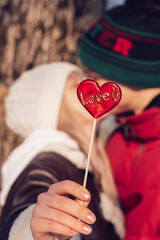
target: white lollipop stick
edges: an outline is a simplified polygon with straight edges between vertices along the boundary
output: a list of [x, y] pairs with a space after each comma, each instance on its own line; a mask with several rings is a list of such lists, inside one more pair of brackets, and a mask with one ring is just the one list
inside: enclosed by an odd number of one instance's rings
[[96, 119], [94, 119], [93, 125], [91, 138], [90, 143], [88, 156], [86, 168], [85, 173], [83, 184], [83, 187], [87, 188], [86, 187], [88, 174], [90, 161], [91, 153], [93, 142], [94, 137], [95, 133], [96, 125]]
[[[96, 125], [96, 119], [94, 119], [93, 125], [91, 138], [90, 143], [88, 155], [87, 163], [85, 173], [83, 184], [83, 187], [87, 188], [86, 187], [88, 174], [90, 161], [91, 153], [93, 142], [94, 137], [95, 133]], [[83, 201], [81, 199], [81, 205], [83, 205]]]

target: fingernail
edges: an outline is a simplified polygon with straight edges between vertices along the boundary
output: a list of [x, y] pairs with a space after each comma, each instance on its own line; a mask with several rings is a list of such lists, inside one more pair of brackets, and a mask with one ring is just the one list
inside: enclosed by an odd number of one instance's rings
[[95, 216], [93, 215], [88, 214], [87, 217], [87, 218], [90, 222], [94, 222], [95, 220]]
[[91, 227], [85, 226], [83, 226], [83, 228], [86, 232], [90, 233], [91, 231]]
[[85, 199], [89, 199], [90, 196], [89, 193], [88, 193], [84, 191], [83, 193], [82, 191], [82, 195]]

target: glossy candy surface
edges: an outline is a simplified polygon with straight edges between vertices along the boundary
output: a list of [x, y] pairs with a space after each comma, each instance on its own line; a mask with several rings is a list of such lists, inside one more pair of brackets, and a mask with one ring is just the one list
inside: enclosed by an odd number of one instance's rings
[[78, 85], [77, 90], [77, 95], [79, 100], [86, 110], [96, 119], [100, 117], [117, 106], [121, 99], [121, 94], [122, 96], [121, 90], [119, 86], [113, 82], [107, 82], [100, 86], [98, 84], [95, 80], [89, 79], [85, 79], [87, 80], [84, 80]]

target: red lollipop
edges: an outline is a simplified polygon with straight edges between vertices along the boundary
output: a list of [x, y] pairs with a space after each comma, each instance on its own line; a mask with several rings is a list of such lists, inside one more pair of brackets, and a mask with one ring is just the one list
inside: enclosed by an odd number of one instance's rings
[[78, 86], [77, 91], [78, 98], [81, 103], [88, 112], [96, 119], [103, 115], [117, 106], [121, 99], [121, 91], [120, 87], [116, 84], [112, 82], [107, 82], [100, 86], [98, 84], [95, 80], [87, 79], [81, 82]]
[[[98, 84], [95, 80], [89, 79], [85, 79], [87, 80], [84, 80], [78, 85], [77, 90], [77, 95], [79, 100], [84, 107], [94, 118], [94, 122], [93, 127], [90, 144], [87, 163], [84, 180], [83, 185], [85, 187], [86, 187], [88, 172], [91, 153], [92, 146], [94, 137], [96, 123], [96, 119], [100, 117], [114, 108], [120, 102], [122, 93], [121, 94], [121, 90], [119, 86], [113, 82], [107, 82], [100, 86]], [[83, 202], [80, 203], [83, 204]]]

